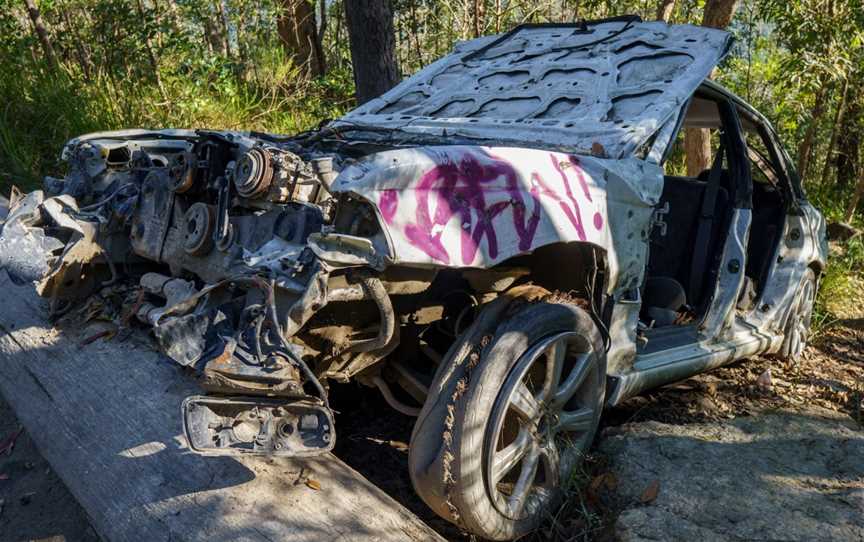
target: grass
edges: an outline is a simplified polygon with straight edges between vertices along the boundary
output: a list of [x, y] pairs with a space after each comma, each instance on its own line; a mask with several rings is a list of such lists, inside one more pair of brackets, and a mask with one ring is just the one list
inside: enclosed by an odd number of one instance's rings
[[266, 131], [276, 133], [294, 133], [316, 126], [322, 119], [338, 117], [353, 104], [351, 74], [336, 72], [323, 78], [310, 81], [299, 76], [296, 70], [278, 59], [265, 56], [254, 72], [241, 79], [221, 65], [208, 66], [200, 73], [177, 73], [163, 77], [164, 94], [155, 84], [133, 79], [118, 79], [102, 74], [95, 75], [89, 81], [65, 68], [53, 73], [37, 68], [27, 71], [25, 76], [0, 78], [0, 193], [6, 194], [14, 183], [26, 191], [38, 187], [43, 176], [59, 169], [58, 156], [64, 142], [73, 137], [90, 132], [138, 127], [149, 128], [199, 128]]
[[839, 322], [864, 317], [864, 256], [864, 240], [861, 235], [842, 243], [830, 243], [829, 265], [821, 278], [819, 291], [816, 302], [813, 320], [813, 331], [817, 336]]

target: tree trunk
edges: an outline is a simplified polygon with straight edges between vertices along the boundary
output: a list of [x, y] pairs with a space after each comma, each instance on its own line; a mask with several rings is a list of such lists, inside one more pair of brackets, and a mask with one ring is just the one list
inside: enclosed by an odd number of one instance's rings
[[816, 96], [809, 123], [804, 136], [798, 147], [798, 162], [797, 167], [799, 176], [802, 180], [806, 178], [806, 171], [809, 165], [810, 157], [817, 129], [825, 110], [825, 104], [828, 91], [830, 87], [827, 85], [822, 85]]
[[[856, 173], [861, 168], [860, 157], [864, 132], [864, 103], [859, 99], [850, 99], [839, 132], [837, 143], [837, 151], [836, 162], [838, 186], [844, 189], [853, 185]], [[864, 89], [864, 85], [861, 81], [857, 81], [848, 92], [850, 96], [860, 96]]]
[[423, 66], [423, 48], [420, 42], [420, 27], [417, 16], [414, 2], [409, 2], [409, 14], [411, 22], [411, 33], [414, 39], [415, 59], [415, 67], [419, 68]]
[[315, 50], [315, 54], [319, 62], [321, 75], [325, 74], [327, 71], [326, 55], [324, 51], [324, 41], [328, 23], [327, 16], [327, 5], [326, 0], [320, 0], [319, 7], [319, 21], [320, 25], [317, 29], [316, 33]]
[[836, 147], [839, 130], [838, 129], [843, 122], [844, 113], [846, 108], [847, 95], [849, 84], [848, 77], [844, 82], [842, 91], [831, 128], [828, 146], [820, 180], [822, 185], [826, 184], [830, 175], [831, 167], [833, 160], [834, 149]]
[[710, 168], [711, 164], [712, 154], [710, 135], [710, 130], [701, 128], [687, 128], [685, 131], [685, 142], [686, 168], [688, 177], [696, 177], [703, 171]]
[[[159, 62], [152, 43], [152, 40], [148, 32], [145, 36], [145, 47], [157, 87], [163, 100], [167, 100], [167, 96], [162, 81], [159, 66]], [[139, 16], [142, 22], [145, 20], [145, 13], [142, 0], [136, 0], [137, 8]]]
[[23, 0], [29, 17], [33, 25], [34, 31], [41, 45], [45, 59], [53, 70], [57, 68], [57, 59], [47, 30], [42, 20], [40, 12], [36, 5], [34, 0]]
[[358, 104], [364, 103], [382, 94], [397, 84], [400, 78], [395, 56], [395, 40], [393, 22], [393, 14], [388, 0], [353, 0], [345, 2], [346, 16]]
[[703, 13], [703, 17], [702, 26], [724, 29], [730, 24], [737, 8], [738, 0], [708, 0], [705, 5]]
[[[216, 33], [211, 21], [209, 18], [204, 20], [204, 36], [208, 51], [211, 54], [215, 52], [220, 51], [221, 46], [216, 37]], [[224, 50], [220, 52], [224, 54]]]
[[661, 0], [658, 6], [656, 15], [656, 19], [668, 23], [670, 19], [673, 12], [675, 0]]
[[845, 223], [851, 223], [858, 204], [864, 196], [864, 164], [859, 164], [859, 174], [855, 189], [847, 207], [845, 215]]
[[64, 30], [73, 36], [76, 53], [81, 70], [85, 81], [90, 81], [91, 76], [92, 64], [89, 55], [83, 45], [83, 42], [78, 31], [78, 26], [73, 23], [70, 18], [70, 9], [64, 9], [62, 14], [65, 28]]
[[474, 37], [477, 38], [481, 35], [484, 27], [485, 9], [483, 0], [473, 0], [473, 25]]
[[[711, 159], [710, 132], [706, 129], [685, 129], [685, 146], [687, 169], [688, 176], [695, 177], [702, 171], [710, 167]], [[728, 26], [732, 19], [737, 8], [738, 0], [708, 0], [704, 8], [702, 26], [722, 29]]]
[[[277, 28], [283, 47], [295, 66], [299, 67], [312, 76], [322, 76], [325, 72], [323, 54], [321, 50], [316, 26], [314, 5], [308, 0], [280, 0], [281, 7], [277, 21]], [[346, 0], [346, 4], [354, 3]]]
[[231, 47], [229, 31], [229, 26], [227, 16], [224, 5], [223, 0], [215, 0], [215, 2], [217, 17], [221, 32], [218, 34], [221, 41], [221, 45], [225, 55], [229, 60], [233, 60], [234, 56]]

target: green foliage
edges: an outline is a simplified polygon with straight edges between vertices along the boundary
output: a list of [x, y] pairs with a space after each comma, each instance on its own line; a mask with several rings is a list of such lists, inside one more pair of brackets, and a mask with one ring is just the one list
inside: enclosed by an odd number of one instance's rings
[[174, 1], [176, 11], [166, 10], [171, 3], [130, 0], [54, 0], [38, 4], [60, 62], [59, 70], [51, 70], [36, 39], [24, 23], [29, 23], [19, 1], [0, 0], [0, 71], [18, 76], [0, 78], [0, 190], [5, 194], [12, 183], [30, 190], [38, 185], [43, 175], [56, 171], [58, 154], [65, 140], [89, 132], [138, 127], [209, 128], [293, 133], [316, 126], [322, 119], [338, 117], [353, 105], [353, 80], [347, 64], [333, 67], [326, 76], [310, 81], [288, 61], [275, 33], [272, 2], [226, 1], [227, 15], [234, 24], [229, 31], [230, 56], [205, 34], [213, 25], [215, 2]]
[[861, 307], [864, 302], [864, 246], [864, 239], [858, 236], [841, 245], [832, 245], [832, 255], [829, 266], [820, 279], [820, 286], [815, 308], [813, 322], [814, 331], [818, 333], [843, 320], [861, 318]]
[[[222, 128], [290, 133], [316, 126], [321, 120], [339, 116], [353, 105], [353, 83], [342, 0], [324, 1], [327, 25], [322, 41], [328, 66], [327, 75], [310, 80], [288, 61], [276, 28], [281, 0], [42, 0], [38, 3], [60, 66], [52, 70], [20, 0], [0, 0], [0, 88], [0, 193], [14, 183], [32, 189], [42, 176], [57, 170], [57, 154], [65, 140], [87, 132], [135, 127]], [[754, 105], [771, 120], [793, 157], [808, 133], [813, 136], [807, 171], [801, 172], [809, 198], [833, 221], [844, 219], [852, 191], [851, 170], [864, 179], [864, 91], [864, 8], [861, 0], [742, 0], [730, 27], [737, 40], [732, 53], [716, 73], [716, 78]], [[398, 61], [403, 73], [411, 74], [450, 50], [457, 41], [508, 30], [522, 23], [562, 22], [634, 13], [653, 20], [660, 0], [499, 0], [393, 0]], [[856, 277], [864, 265], [864, 258], [853, 247], [833, 263], [823, 282], [825, 290], [849, 288], [843, 277]], [[670, 22], [698, 24], [702, 19], [705, 0], [677, 0]], [[684, 154], [679, 148], [667, 164], [674, 171], [684, 171]], [[840, 152], [832, 134], [850, 134]], [[856, 226], [864, 227], [860, 212], [852, 218]], [[841, 88], [852, 88], [845, 100]], [[858, 138], [858, 151], [848, 149]]]

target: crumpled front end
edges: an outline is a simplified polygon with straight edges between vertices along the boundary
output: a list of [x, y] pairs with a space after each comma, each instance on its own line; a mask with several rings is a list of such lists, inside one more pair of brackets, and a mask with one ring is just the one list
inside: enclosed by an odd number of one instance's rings
[[[326, 187], [335, 175], [332, 156], [300, 156], [286, 146], [240, 134], [174, 131], [152, 132], [130, 131], [87, 136], [71, 141], [62, 152], [68, 168], [63, 178], [46, 177], [44, 189], [27, 195], [13, 194], [9, 214], [0, 231], [0, 265], [17, 284], [34, 283], [39, 294], [49, 299], [53, 318], [66, 318], [81, 326], [93, 320], [108, 320], [114, 328], [128, 328], [134, 320], [150, 328], [162, 354], [200, 374], [207, 397], [192, 397], [184, 404], [187, 435], [191, 449], [204, 453], [263, 453], [301, 456], [325, 452], [334, 446], [333, 418], [320, 378], [308, 364], [309, 352], [295, 336], [316, 311], [327, 304], [330, 267], [317, 257], [311, 237], [320, 235], [327, 219]], [[344, 269], [367, 264], [362, 259]], [[362, 278], [356, 278], [356, 288], [362, 291]]]
[[651, 217], [663, 180], [658, 166], [637, 159], [615, 160], [530, 149], [470, 146], [429, 146], [360, 152], [337, 143], [214, 132], [134, 132], [79, 137], [63, 150], [69, 169], [63, 178], [46, 177], [45, 190], [15, 197], [0, 236], [0, 263], [17, 282], [34, 282], [40, 294], [50, 299], [53, 315], [80, 323], [91, 320], [95, 309], [116, 327], [146, 326], [165, 356], [199, 374], [205, 394], [184, 402], [184, 425], [191, 449], [201, 453], [309, 455], [330, 451], [336, 438], [325, 383], [355, 380], [379, 389], [398, 410], [417, 412], [393, 395], [388, 387], [396, 381], [422, 404], [425, 387], [401, 361], [421, 357], [438, 360], [484, 305], [516, 284], [535, 283], [552, 292], [589, 299], [598, 291], [616, 295], [641, 283]]

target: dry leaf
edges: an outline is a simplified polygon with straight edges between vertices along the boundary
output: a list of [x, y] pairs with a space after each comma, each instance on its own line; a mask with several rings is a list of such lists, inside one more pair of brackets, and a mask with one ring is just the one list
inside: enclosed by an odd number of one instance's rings
[[659, 493], [660, 485], [659, 480], [654, 480], [643, 492], [639, 500], [644, 504], [652, 503], [657, 497]]
[[321, 489], [321, 483], [316, 480], [312, 479], [308, 479], [304, 482], [308, 487], [316, 491]]

